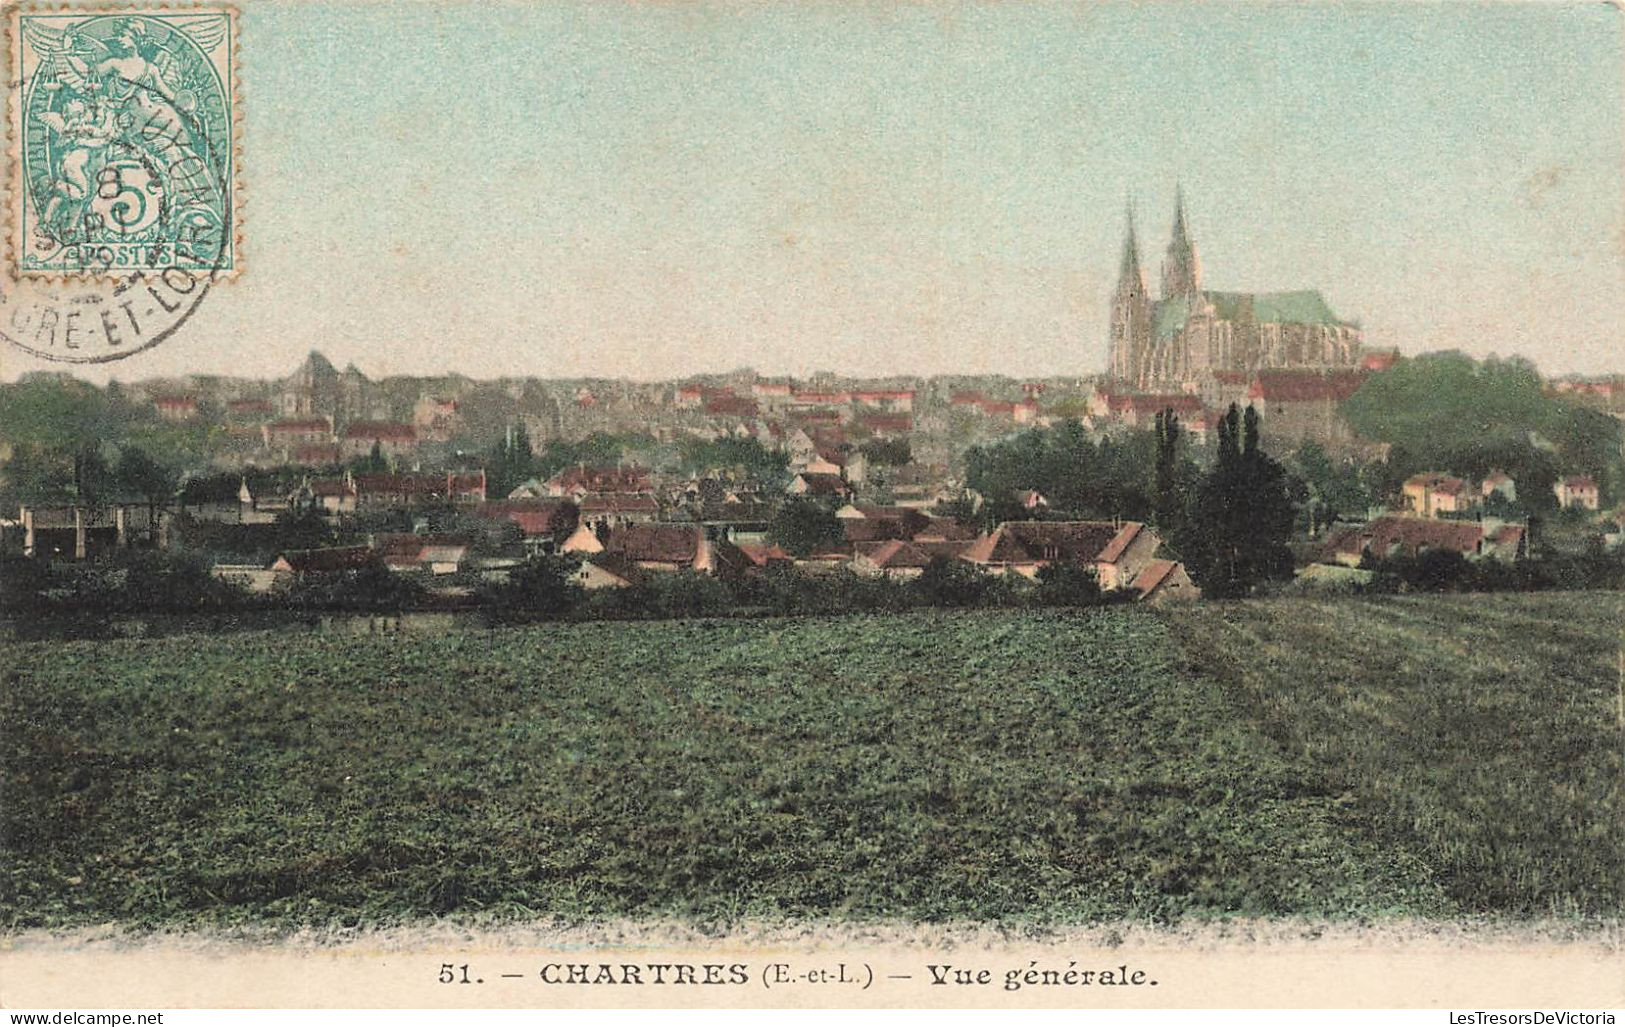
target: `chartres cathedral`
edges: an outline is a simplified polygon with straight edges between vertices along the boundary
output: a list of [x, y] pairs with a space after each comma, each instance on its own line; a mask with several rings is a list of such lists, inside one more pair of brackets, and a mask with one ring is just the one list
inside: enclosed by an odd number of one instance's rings
[[1152, 300], [1141, 265], [1132, 217], [1130, 213], [1119, 278], [1112, 304], [1108, 376], [1121, 385], [1140, 392], [1175, 392], [1200, 384], [1203, 379], [1222, 372], [1249, 373], [1272, 370], [1326, 371], [1356, 367], [1361, 358], [1361, 334], [1357, 325], [1337, 318], [1318, 291], [1266, 293], [1215, 292], [1203, 289], [1200, 261], [1189, 231], [1181, 195], [1177, 196], [1172, 235], [1161, 269], [1161, 299]]

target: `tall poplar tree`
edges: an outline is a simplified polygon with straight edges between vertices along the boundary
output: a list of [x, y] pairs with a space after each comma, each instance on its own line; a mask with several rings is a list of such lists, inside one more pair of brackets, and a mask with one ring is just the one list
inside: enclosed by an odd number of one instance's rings
[[1249, 406], [1244, 416], [1234, 403], [1219, 423], [1218, 459], [1196, 489], [1189, 522], [1180, 536], [1180, 548], [1190, 573], [1207, 594], [1214, 597], [1233, 597], [1249, 595], [1261, 581], [1291, 577], [1292, 559], [1288, 545], [1295, 513], [1284, 468], [1264, 452], [1259, 443], [1259, 421], [1257, 411]]

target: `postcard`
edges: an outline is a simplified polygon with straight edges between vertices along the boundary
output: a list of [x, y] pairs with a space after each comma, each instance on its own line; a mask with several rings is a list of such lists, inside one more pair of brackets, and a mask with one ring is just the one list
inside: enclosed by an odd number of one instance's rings
[[829, 3], [91, 2], [8, 6], [0, 402], [0, 1003], [14, 1009], [661, 1007], [1524, 1008], [1602, 1025], [1625, 1000], [1625, 119], [1625, 21], [1618, 5], [1587, 3]]

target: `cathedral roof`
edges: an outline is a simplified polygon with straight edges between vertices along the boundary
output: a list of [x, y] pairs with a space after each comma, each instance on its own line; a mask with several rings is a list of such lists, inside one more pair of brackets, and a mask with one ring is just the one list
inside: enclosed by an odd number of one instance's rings
[[1153, 322], [1154, 337], [1158, 341], [1165, 341], [1174, 337], [1185, 327], [1190, 315], [1190, 305], [1187, 296], [1176, 296], [1158, 303], [1154, 307]]
[[1345, 323], [1335, 315], [1320, 293], [1314, 290], [1295, 291], [1255, 294], [1218, 292], [1208, 291], [1204, 295], [1215, 307], [1216, 316], [1222, 319], [1235, 319], [1245, 304], [1251, 304], [1253, 318], [1257, 323], [1308, 324], [1341, 325]]
[[[1339, 326], [1351, 324], [1337, 317], [1317, 290], [1294, 291], [1256, 294], [1233, 292], [1203, 291], [1202, 296], [1213, 308], [1214, 316], [1221, 321], [1248, 320], [1261, 324], [1314, 324]], [[1190, 304], [1187, 297], [1176, 296], [1156, 304], [1153, 321], [1155, 336], [1160, 342], [1172, 338], [1184, 328], [1190, 316]]]

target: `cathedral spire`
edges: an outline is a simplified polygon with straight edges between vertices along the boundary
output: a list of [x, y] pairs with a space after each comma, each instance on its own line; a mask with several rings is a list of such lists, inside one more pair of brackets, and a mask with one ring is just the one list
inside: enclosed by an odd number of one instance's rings
[[1125, 208], [1127, 229], [1124, 242], [1120, 269], [1119, 288], [1128, 283], [1137, 283], [1144, 289], [1144, 278], [1141, 268], [1132, 202], [1125, 201]]
[[1182, 185], [1176, 183], [1176, 208], [1171, 238], [1163, 266], [1162, 295], [1165, 300], [1179, 296], [1192, 295], [1200, 291], [1200, 264], [1195, 245], [1191, 239], [1184, 206]]
[[1182, 187], [1182, 183], [1176, 183], [1175, 216], [1173, 228], [1173, 241], [1177, 244], [1183, 243], [1187, 248], [1190, 244], [1188, 230], [1185, 217]]
[[1108, 341], [1108, 377], [1117, 382], [1136, 388], [1144, 375], [1150, 343], [1150, 299], [1145, 275], [1141, 267], [1132, 204], [1126, 201], [1126, 227], [1119, 278], [1112, 301], [1111, 323]]

